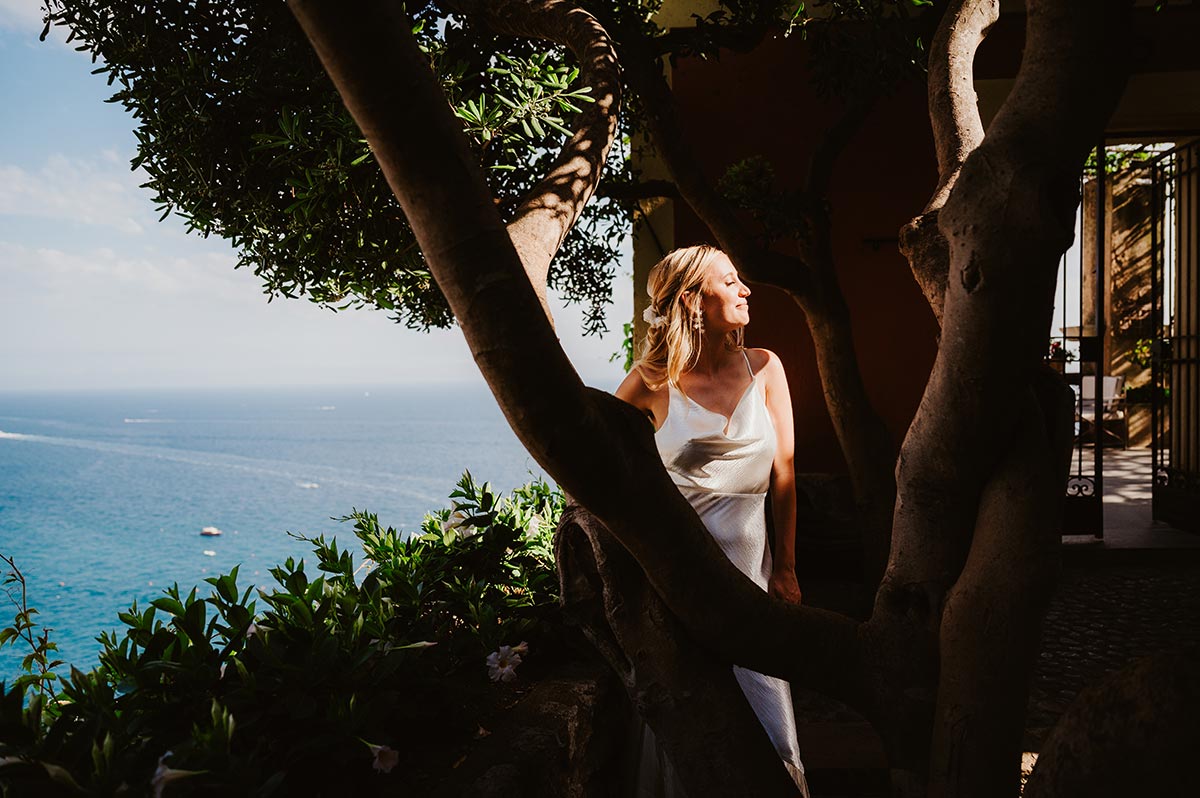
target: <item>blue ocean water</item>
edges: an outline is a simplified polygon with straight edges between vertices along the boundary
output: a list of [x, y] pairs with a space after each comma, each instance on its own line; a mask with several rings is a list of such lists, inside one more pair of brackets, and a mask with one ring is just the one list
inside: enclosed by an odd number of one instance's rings
[[[142, 606], [172, 582], [209, 589], [201, 580], [241, 565], [239, 586], [273, 584], [268, 569], [288, 556], [312, 556], [309, 547], [286, 533], [336, 535], [343, 544], [355, 543], [350, 525], [332, 521], [356, 508], [376, 512], [384, 524], [415, 531], [427, 511], [450, 505], [447, 496], [464, 469], [506, 491], [542, 473], [515, 437], [484, 386], [466, 386], [33, 393], [0, 393], [0, 553], [13, 557], [27, 579], [29, 603], [39, 609], [38, 622], [50, 628], [64, 660], [84, 669], [94, 665], [99, 647], [94, 638], [103, 630], [120, 628], [117, 613], [136, 599]], [[12, 679], [26, 650], [6, 646], [0, 653], [0, 680]], [[12, 619], [12, 605], [0, 594], [0, 623]], [[206, 525], [223, 530], [219, 538], [199, 535]]]

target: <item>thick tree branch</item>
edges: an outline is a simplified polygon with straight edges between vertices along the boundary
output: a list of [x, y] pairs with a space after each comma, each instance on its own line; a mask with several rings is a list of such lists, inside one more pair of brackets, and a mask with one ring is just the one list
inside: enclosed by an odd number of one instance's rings
[[[889, 575], [895, 584], [933, 586], [932, 596], [941, 595], [957, 578], [968, 549], [980, 490], [1014, 430], [1016, 408], [1010, 398], [1039, 370], [1051, 316], [1058, 259], [1071, 241], [1078, 198], [1078, 176], [1086, 155], [1123, 89], [1126, 63], [1112, 56], [1124, 16], [1112, 1], [1099, 8], [1080, 0], [1029, 2], [1027, 45], [1015, 85], [984, 140], [967, 159], [939, 217], [940, 228], [950, 245], [950, 266], [940, 350], [925, 394], [902, 449], [898, 474], [898, 498]], [[941, 613], [931, 605], [932, 632]]]
[[[758, 671], [797, 680], [849, 698], [862, 692], [857, 623], [840, 615], [771, 599], [732, 565], [667, 474], [655, 449], [650, 424], [635, 409], [607, 393], [585, 389], [562, 351], [497, 212], [480, 170], [397, 5], [387, 0], [358, 0], [351, 9], [332, 0], [292, 0], [290, 5], [367, 140], [408, 219], [433, 274], [456, 315], [475, 360], [516, 434], [536, 461], [572, 496], [596, 515], [642, 566], [654, 587], [691, 634], [722, 657]], [[415, 112], [423, 124], [411, 124]]]
[[928, 88], [928, 103], [939, 169], [939, 184], [926, 210], [942, 207], [966, 158], [983, 142], [984, 132], [979, 113], [973, 73], [975, 56], [988, 31], [999, 15], [999, 0], [952, 0], [930, 45]]
[[872, 95], [868, 97], [856, 97], [850, 100], [838, 119], [826, 129], [811, 158], [805, 183], [804, 193], [814, 202], [822, 202], [827, 199], [834, 166], [838, 158], [848, 145], [856, 133], [861, 129], [867, 115], [873, 106], [876, 98]]
[[[1029, 687], [1040, 638], [1040, 624], [1055, 584], [1059, 562], [1061, 510], [1072, 440], [1074, 395], [1055, 374], [1042, 375], [1057, 392], [1047, 392], [1050, 405], [1043, 410], [1030, 388], [1018, 400], [1022, 406], [1021, 420], [1006, 457], [982, 491], [972, 545], [963, 572], [947, 598], [940, 634], [940, 678], [931, 757], [931, 794], [949, 797], [1007, 798], [1019, 792], [1019, 765]], [[996, 567], [1003, 562], [1004, 578], [997, 580]]]
[[[988, 570], [989, 581], [1000, 558], [969, 563], [968, 552], [985, 552], [1005, 527], [1004, 514], [1020, 510], [1026, 522], [1013, 532], [1031, 535], [1011, 545], [1036, 548], [1043, 524], [1003, 498], [1015, 494], [1011, 465], [1001, 459], [1026, 432], [1028, 405], [1013, 398], [1027, 396], [1041, 372], [1045, 338], [1051, 319], [1058, 261], [1071, 239], [1078, 198], [1078, 177], [1088, 150], [1123, 89], [1125, 62], [1113, 56], [1124, 21], [1120, 3], [1109, 2], [1098, 8], [1084, 0], [1029, 0], [1027, 44], [1016, 84], [982, 143], [966, 159], [938, 220], [950, 254], [940, 347], [926, 390], [902, 447], [897, 472], [898, 491], [889, 564], [865, 633], [883, 650], [901, 650], [905, 640], [912, 653], [907, 663], [884, 662], [885, 680], [908, 696], [931, 690], [942, 670], [936, 658], [948, 593], [961, 576], [966, 578], [954, 611], [983, 625], [1003, 600], [972, 591], [984, 579], [975, 570]], [[970, 621], [951, 621], [941, 642], [967, 671], [956, 676], [965, 688], [943, 695], [940, 712], [953, 714], [964, 696], [988, 678], [987, 664], [970, 660]], [[955, 760], [950, 735], [944, 737], [932, 775], [942, 780]], [[991, 724], [998, 716], [977, 715], [961, 723]], [[974, 744], [979, 730], [962, 728], [956, 735]], [[1033, 615], [1036, 607], [1011, 605], [1007, 609]], [[971, 548], [976, 533], [985, 536], [977, 551]], [[981, 511], [991, 517], [977, 529]]]
[[966, 159], [984, 139], [984, 133], [979, 114], [973, 74], [974, 58], [988, 31], [999, 15], [999, 0], [954, 0], [947, 9], [931, 43], [928, 82], [928, 104], [939, 170], [939, 183], [924, 211], [901, 229], [901, 248], [939, 324], [942, 318], [949, 261], [947, 246], [938, 226], [937, 219]]
[[597, 187], [605, 161], [617, 131], [621, 88], [620, 71], [611, 39], [593, 15], [565, 0], [441, 0], [441, 6], [484, 20], [494, 32], [520, 37], [543, 39], [567, 46], [580, 64], [582, 84], [590, 89], [591, 103], [586, 104], [576, 120], [574, 135], [567, 141], [546, 177], [523, 198], [507, 228], [533, 285], [549, 317], [546, 295], [546, 281], [551, 261]]
[[638, 564], [601, 524], [583, 509], [572, 504], [564, 514], [554, 538], [565, 614], [578, 624], [620, 677], [631, 699], [668, 754], [673, 771], [691, 795], [790, 796], [798, 794], [767, 735], [734, 678], [731, 665], [713, 657], [690, 637], [652, 588]]
[[837, 283], [837, 277], [831, 266], [820, 275], [822, 288], [797, 301], [803, 307], [812, 338], [826, 408], [847, 465], [859, 516], [864, 552], [864, 582], [877, 585], [886, 565], [890, 545], [891, 515], [895, 500], [894, 460], [895, 440], [867, 396], [855, 348], [849, 311]]
[[949, 268], [949, 252], [947, 243], [938, 225], [939, 209], [935, 208], [924, 212], [911, 220], [899, 231], [900, 250], [907, 260], [916, 281], [928, 303], [940, 327], [942, 321]]
[[680, 193], [674, 183], [668, 180], [644, 180], [635, 183], [614, 185], [610, 184], [604, 184], [597, 189], [597, 196], [620, 200], [681, 199]]

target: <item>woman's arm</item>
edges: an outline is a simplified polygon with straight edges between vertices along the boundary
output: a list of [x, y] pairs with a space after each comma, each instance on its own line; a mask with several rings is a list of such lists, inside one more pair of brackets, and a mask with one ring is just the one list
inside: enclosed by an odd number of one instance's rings
[[801, 593], [796, 579], [795, 562], [796, 498], [794, 459], [794, 429], [791, 400], [782, 363], [775, 354], [766, 350], [761, 350], [767, 357], [762, 370], [766, 404], [776, 432], [776, 452], [772, 468], [771, 505], [775, 534], [773, 566], [768, 589], [772, 595], [796, 603], [801, 603]]

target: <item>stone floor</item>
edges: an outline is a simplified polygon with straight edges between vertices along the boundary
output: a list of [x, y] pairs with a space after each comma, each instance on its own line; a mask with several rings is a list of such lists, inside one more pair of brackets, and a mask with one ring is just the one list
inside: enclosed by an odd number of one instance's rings
[[[1064, 536], [1064, 544], [1068, 544], [1067, 557], [1072, 556], [1073, 550], [1081, 546], [1099, 547], [1108, 550], [1200, 549], [1200, 535], [1174, 529], [1167, 525], [1153, 520], [1151, 510], [1152, 489], [1151, 484], [1152, 465], [1150, 449], [1127, 449], [1105, 448], [1103, 454], [1104, 510], [1103, 539], [1098, 539], [1089, 535]], [[1084, 455], [1085, 462], [1090, 462], [1093, 455], [1087, 450]]]
[[1200, 561], [1192, 557], [1176, 563], [1164, 558], [1160, 563], [1084, 565], [1066, 567], [1043, 624], [1042, 641], [1031, 691], [1026, 732], [1027, 749], [1035, 751], [1064, 709], [1083, 688], [1137, 658], [1162, 651], [1188, 651], [1200, 654]]

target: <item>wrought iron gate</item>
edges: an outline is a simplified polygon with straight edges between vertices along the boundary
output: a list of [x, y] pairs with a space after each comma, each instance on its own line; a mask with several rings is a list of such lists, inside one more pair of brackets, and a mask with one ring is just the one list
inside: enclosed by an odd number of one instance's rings
[[1095, 375], [1104, 373], [1100, 364], [1105, 321], [1104, 305], [1105, 267], [1108, 244], [1105, 223], [1106, 170], [1095, 167], [1105, 162], [1103, 144], [1094, 155], [1081, 177], [1081, 202], [1077, 210], [1075, 243], [1063, 256], [1060, 264], [1054, 324], [1048, 347], [1047, 362], [1062, 374], [1076, 394], [1075, 439], [1066, 491], [1062, 531], [1064, 535], [1103, 535], [1103, 447], [1093, 443], [1104, 440], [1104, 413], [1085, 418], [1084, 387], [1090, 382], [1094, 395]]
[[1154, 261], [1152, 290], [1154, 317], [1162, 328], [1152, 351], [1152, 405], [1153, 508], [1154, 518], [1188, 531], [1200, 531], [1200, 140], [1178, 146], [1155, 159], [1152, 166], [1155, 217], [1152, 224]]

